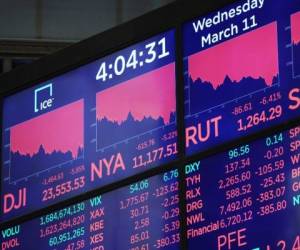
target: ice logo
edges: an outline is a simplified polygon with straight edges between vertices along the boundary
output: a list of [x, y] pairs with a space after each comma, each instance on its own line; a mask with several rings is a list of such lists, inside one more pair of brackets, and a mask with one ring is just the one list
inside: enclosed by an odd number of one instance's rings
[[53, 88], [52, 83], [51, 83], [37, 89], [35, 89], [34, 94], [34, 112], [36, 113], [38, 112], [49, 108], [52, 107], [53, 102], [54, 98], [52, 97], [53, 95]]

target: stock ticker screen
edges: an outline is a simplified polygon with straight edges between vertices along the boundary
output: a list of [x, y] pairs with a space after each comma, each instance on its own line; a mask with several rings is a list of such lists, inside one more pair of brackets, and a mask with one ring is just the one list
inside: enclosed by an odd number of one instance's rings
[[105, 194], [90, 199], [60, 210], [51, 213], [19, 225], [14, 226], [1, 231], [1, 242], [2, 250], [12, 249], [29, 250], [52, 250], [56, 249], [65, 250], [77, 250], [81, 249], [100, 250], [108, 249], [111, 250], [147, 250], [156, 249], [179, 250], [179, 197], [178, 192], [179, 188], [178, 175], [178, 170], [172, 170], [167, 173], [149, 178]]
[[187, 192], [186, 190], [187, 206], [187, 233], [189, 250], [207, 249], [227, 250], [232, 249], [259, 250], [295, 250], [300, 249], [300, 172], [299, 164], [300, 157], [300, 126], [270, 136], [232, 149], [227, 152], [221, 153], [202, 160], [193, 162], [185, 166]]
[[300, 0], [287, 1], [283, 0], [242, 0], [223, 9], [195, 19], [183, 25], [184, 72], [185, 86], [185, 119], [186, 151], [188, 155], [202, 151], [240, 137], [245, 136], [295, 117], [299, 114], [300, 99], [299, 95], [300, 69]]
[[5, 221], [25, 214], [77, 195], [92, 189], [100, 187], [161, 165], [175, 158], [177, 154], [176, 110], [175, 49], [174, 31], [171, 30], [64, 74], [33, 87], [4, 98], [3, 106], [2, 149], [1, 211], [0, 220]]
[[[201, 160], [192, 162], [184, 166], [185, 170], [187, 228], [188, 250], [209, 249], [227, 250], [231, 249], [260, 250], [300, 250], [300, 170], [299, 166], [300, 158], [300, 128], [299, 126], [237, 147]], [[2, 250], [13, 249], [46, 249], [78, 250], [82, 249], [101, 250], [108, 249], [117, 250], [179, 249], [180, 212], [179, 207], [181, 201], [178, 192], [180, 186], [178, 178], [178, 170], [172, 170], [164, 174], [148, 178], [111, 192], [51, 213], [23, 224], [1, 230]]]
[[[161, 166], [176, 159], [178, 154], [177, 144], [175, 48], [182, 45], [175, 42], [175, 30], [170, 30], [42, 83], [4, 98], [2, 117], [2, 153], [0, 217], [2, 223], [84, 193]], [[210, 249], [225, 250], [300, 250], [300, 125], [236, 147], [186, 164], [187, 159], [180, 159], [183, 176], [179, 178], [180, 169], [172, 170], [95, 197], [1, 231], [0, 240], [2, 250], [16, 249], [27, 250], [78, 250], [82, 249], [99, 250], [145, 250], [158, 249], [175, 250], [180, 249], [180, 215], [186, 212], [188, 250]], [[224, 8], [182, 24], [183, 43], [184, 105], [184, 115], [186, 156], [196, 154], [300, 117], [300, 0], [240, 0]], [[181, 185], [185, 185], [186, 194], [179, 197]]]

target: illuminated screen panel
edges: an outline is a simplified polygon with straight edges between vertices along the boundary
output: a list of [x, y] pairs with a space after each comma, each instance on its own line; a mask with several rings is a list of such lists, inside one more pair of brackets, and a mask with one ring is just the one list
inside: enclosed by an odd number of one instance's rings
[[255, 250], [264, 249], [268, 250], [275, 249], [300, 249], [300, 170], [299, 166], [300, 156], [300, 126], [259, 140], [252, 143], [240, 146], [201, 161], [196, 161], [185, 166], [187, 190], [186, 194], [187, 202], [187, 233], [189, 250], [198, 250], [200, 245], [202, 249], [216, 249], [220, 250], [235, 249]]
[[103, 186], [150, 169], [174, 159], [177, 153], [175, 78], [174, 31], [170, 31], [154, 37], [43, 83], [5, 98], [3, 106], [2, 177], [1, 210], [1, 221], [14, 218], [74, 196], [86, 191]]
[[299, 31], [300, 27], [299, 16], [300, 5], [298, 0], [287, 1], [281, 0], [248, 1], [244, 0], [228, 7], [184, 24], [183, 33], [184, 47], [185, 109], [185, 119], [186, 151], [189, 155], [253, 133], [295, 117], [299, 115], [299, 82], [300, 78], [299, 47]]
[[1, 231], [1, 236], [0, 236], [2, 249], [39, 250], [57, 249], [68, 250], [90, 249], [93, 250], [116, 249], [121, 250], [147, 250], [154, 249], [179, 250], [179, 207], [178, 209], [179, 198], [178, 191], [179, 187], [177, 170], [173, 170], [162, 175], [152, 177], [117, 190], [91, 199], [60, 210], [25, 223]]

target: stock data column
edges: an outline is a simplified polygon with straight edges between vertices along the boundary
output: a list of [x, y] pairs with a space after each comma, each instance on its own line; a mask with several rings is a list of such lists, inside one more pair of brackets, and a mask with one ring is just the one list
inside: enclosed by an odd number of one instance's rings
[[300, 154], [300, 142], [299, 137], [300, 127], [272, 135], [249, 144], [243, 145], [225, 152], [203, 160], [194, 162], [185, 166], [187, 191], [186, 195], [187, 201], [187, 221], [188, 229], [187, 233], [189, 249], [197, 249], [200, 245], [205, 249], [214, 249], [223, 250], [227, 249], [280, 250], [300, 250], [300, 218], [299, 214], [300, 196], [299, 180], [300, 172], [299, 166]]
[[176, 250], [180, 250], [179, 243], [180, 239], [179, 232], [180, 228], [179, 215], [179, 193], [178, 170], [172, 170], [163, 174], [148, 178], [105, 194], [93, 197], [88, 200], [73, 205], [53, 212], [19, 225], [1, 230], [0, 238], [1, 250], [8, 250], [12, 249], [21, 250], [96, 250], [148, 250], [153, 249]]
[[104, 202], [110, 209], [106, 211], [105, 216], [108, 226], [105, 232], [106, 237], [105, 242], [106, 249], [135, 250], [165, 249], [172, 250], [179, 249], [179, 243], [180, 239], [179, 234], [179, 209], [178, 205], [179, 201], [178, 189], [179, 187], [177, 170], [173, 170], [164, 174], [146, 179], [121, 189], [116, 192], [110, 194], [104, 195]]
[[13, 226], [2, 230], [0, 236], [1, 250], [45, 250], [71, 250], [90, 249], [88, 240], [89, 236], [88, 230], [89, 226], [88, 221], [88, 212], [87, 203], [82, 202], [48, 214], [22, 224]]

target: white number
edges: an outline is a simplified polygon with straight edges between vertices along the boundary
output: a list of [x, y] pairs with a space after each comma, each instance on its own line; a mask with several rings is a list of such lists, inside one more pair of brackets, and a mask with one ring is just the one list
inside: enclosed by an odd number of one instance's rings
[[156, 58], [156, 51], [154, 50], [156, 43], [157, 42], [153, 42], [151, 43], [146, 45], [145, 48], [148, 49], [148, 55], [151, 55], [151, 57], [146, 59], [145, 60], [146, 63], [152, 63]]
[[158, 56], [159, 59], [163, 58], [167, 56], [169, 56], [170, 52], [169, 54], [169, 51], [166, 50], [166, 39], [165, 37], [159, 41], [158, 44], [161, 45], [162, 49], [162, 53]]
[[[137, 52], [137, 50], [133, 50], [130, 55], [127, 61], [123, 55], [120, 55], [115, 59], [114, 64], [114, 74], [118, 76], [122, 75], [125, 72], [126, 68], [131, 68], [136, 69], [138, 65]], [[166, 39], [165, 37], [158, 41], [158, 44], [161, 48], [161, 52], [158, 56], [155, 48], [157, 44], [155, 41], [144, 46], [147, 50], [147, 52], [148, 58], [145, 59], [145, 63], [151, 63], [155, 61], [157, 57], [160, 59], [166, 57], [170, 55], [170, 53], [167, 49], [166, 43]], [[103, 62], [100, 67], [96, 76], [96, 80], [102, 80], [103, 82], [107, 80], [108, 75], [106, 66], [106, 62]]]
[[107, 63], [103, 62], [100, 67], [98, 72], [96, 76], [96, 80], [102, 80], [103, 82], [106, 81], [107, 75], [108, 75], [106, 71], [106, 64]]
[[136, 69], [138, 63], [137, 58], [137, 51], [135, 50], [133, 50], [127, 62], [126, 67], [128, 68], [133, 67], [131, 68]]
[[119, 56], [115, 59], [114, 67], [114, 71], [117, 76], [121, 75], [123, 74], [125, 70], [126, 64], [124, 56], [121, 55]]
[[259, 24], [257, 24], [255, 15], [251, 16], [248, 20], [246, 17], [243, 21], [244, 25], [243, 31], [246, 31], [257, 26]]

